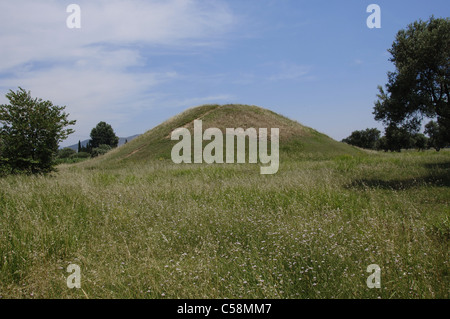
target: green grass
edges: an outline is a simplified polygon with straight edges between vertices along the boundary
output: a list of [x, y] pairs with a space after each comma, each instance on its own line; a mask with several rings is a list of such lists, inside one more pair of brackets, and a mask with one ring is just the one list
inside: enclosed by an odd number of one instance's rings
[[57, 158], [55, 161], [56, 165], [67, 164], [72, 164], [82, 162], [87, 160], [90, 158], [82, 158], [73, 157], [69, 158]]
[[[450, 174], [450, 151], [439, 152], [367, 153], [359, 152], [349, 155], [338, 153], [325, 156], [306, 155], [297, 159], [290, 150], [282, 159], [277, 175], [259, 175], [259, 165], [176, 165], [165, 159], [139, 162], [118, 161], [113, 165], [101, 167], [107, 157], [72, 165], [60, 165], [59, 172], [46, 176], [11, 176], [0, 179], [0, 297], [5, 298], [390, 298], [449, 298]], [[81, 289], [68, 289], [66, 267], [73, 262], [81, 267]], [[366, 267], [377, 263], [381, 268], [381, 289], [368, 289]], [[138, 147], [145, 140], [127, 143]], [[305, 147], [305, 141], [298, 141], [298, 148]], [[118, 148], [115, 156], [128, 150]]]

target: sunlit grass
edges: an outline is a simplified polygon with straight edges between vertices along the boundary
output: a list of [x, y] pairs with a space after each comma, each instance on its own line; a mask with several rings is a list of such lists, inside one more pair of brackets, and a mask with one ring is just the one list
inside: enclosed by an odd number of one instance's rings
[[[57, 173], [47, 176], [12, 176], [0, 179], [0, 297], [5, 298], [386, 298], [445, 298], [449, 297], [450, 173], [450, 151], [431, 152], [376, 153], [353, 156], [344, 155], [327, 159], [283, 160], [277, 175], [265, 176], [259, 175], [259, 165], [176, 165], [166, 160], [139, 165], [117, 166], [113, 169], [90, 168], [82, 165], [61, 165]], [[382, 289], [368, 289], [366, 267], [377, 263], [382, 269]], [[82, 289], [68, 289], [66, 268], [71, 263], [80, 264]]]

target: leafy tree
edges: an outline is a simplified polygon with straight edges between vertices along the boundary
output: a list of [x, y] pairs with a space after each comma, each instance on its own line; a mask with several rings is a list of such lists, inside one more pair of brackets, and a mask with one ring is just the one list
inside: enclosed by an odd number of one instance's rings
[[101, 144], [108, 145], [113, 148], [118, 146], [119, 139], [110, 125], [102, 121], [98, 123], [96, 127], [92, 129], [90, 136], [91, 138], [89, 145], [90, 149], [98, 148]]
[[385, 132], [384, 149], [385, 150], [400, 152], [402, 148], [407, 149], [412, 148], [414, 144], [414, 141], [410, 132], [407, 128], [403, 127], [398, 127], [392, 124], [387, 127]]
[[66, 127], [70, 125], [74, 125], [76, 121], [68, 121], [69, 114], [64, 112], [65, 106], [58, 106], [49, 101], [31, 97], [31, 93], [20, 88], [15, 92], [11, 90], [6, 94], [9, 104], [0, 105], [0, 138], [2, 141], [1, 153], [2, 163], [9, 166], [12, 172], [24, 171], [33, 173], [48, 172], [52, 170], [55, 164], [54, 158], [58, 150], [58, 144], [74, 131]]
[[347, 138], [343, 139], [342, 142], [363, 148], [370, 149], [375, 149], [376, 147], [377, 141], [379, 140], [381, 132], [378, 129], [374, 128], [371, 129], [367, 128], [369, 129], [359, 131], [355, 131], [351, 133], [351, 135]]
[[416, 133], [416, 134], [412, 136], [413, 144], [414, 147], [421, 151], [422, 151], [429, 148], [428, 145], [428, 139], [424, 134], [420, 133]]
[[441, 126], [439, 126], [436, 122], [432, 121], [430, 121], [425, 127], [425, 135], [426, 133], [429, 137], [429, 141], [428, 142], [429, 146], [434, 148], [436, 151], [440, 151], [441, 148], [445, 147], [447, 143], [445, 141], [444, 133], [442, 130]]
[[375, 149], [379, 151], [384, 150], [386, 153], [388, 150], [386, 139], [386, 136], [382, 136], [377, 142], [375, 146]]
[[432, 17], [427, 21], [417, 21], [411, 24], [404, 30], [399, 31], [391, 49], [387, 51], [393, 56], [389, 60], [395, 64], [396, 72], [388, 72], [388, 82], [386, 86], [386, 91], [379, 85], [378, 99], [375, 103], [374, 111], [375, 119], [382, 122], [390, 128], [390, 133], [394, 133], [393, 127], [403, 128], [413, 132], [417, 132], [424, 117], [437, 118], [437, 123], [442, 133], [442, 139], [450, 143], [450, 114], [449, 97], [450, 75], [450, 18], [438, 19]]

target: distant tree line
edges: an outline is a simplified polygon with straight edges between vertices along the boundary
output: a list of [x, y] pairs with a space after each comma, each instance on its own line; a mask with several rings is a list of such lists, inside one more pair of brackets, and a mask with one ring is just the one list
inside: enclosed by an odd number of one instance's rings
[[111, 125], [106, 123], [102, 121], [97, 124], [91, 131], [90, 136], [91, 138], [85, 146], [81, 146], [81, 141], [78, 142], [78, 146], [77, 151], [70, 148], [64, 148], [58, 151], [58, 158], [67, 161], [67, 159], [72, 160], [79, 159], [83, 159], [91, 157], [96, 157], [105, 154], [114, 148], [118, 146], [119, 138], [115, 133]]
[[405, 129], [392, 126], [388, 126], [385, 131], [385, 135], [381, 137], [381, 132], [375, 128], [371, 128], [364, 130], [353, 131], [350, 136], [342, 140], [342, 142], [362, 148], [383, 151], [394, 151], [399, 152], [403, 149], [415, 149], [419, 150], [434, 149], [438, 151], [447, 145], [442, 140], [437, 124], [435, 122], [431, 121], [426, 127], [424, 134], [416, 132], [415, 134]]

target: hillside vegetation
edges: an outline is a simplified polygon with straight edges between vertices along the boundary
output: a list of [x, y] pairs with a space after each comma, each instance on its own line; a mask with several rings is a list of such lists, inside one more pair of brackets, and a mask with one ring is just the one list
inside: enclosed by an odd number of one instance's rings
[[219, 128], [224, 134], [226, 128], [268, 128], [270, 133], [270, 128], [280, 128], [280, 161], [283, 162], [283, 157], [306, 158], [325, 158], [330, 156], [346, 154], [354, 155], [360, 153], [360, 149], [336, 141], [325, 135], [266, 109], [255, 106], [243, 105], [203, 105], [185, 111], [159, 125], [121, 147], [94, 161], [90, 161], [87, 165], [91, 167], [114, 167], [131, 164], [147, 162], [164, 159], [170, 159], [172, 147], [178, 142], [170, 139], [172, 131], [180, 127], [187, 127], [193, 136], [193, 122], [198, 119], [203, 121], [203, 130], [212, 127]]
[[[125, 145], [99, 158], [76, 164], [59, 166], [59, 172], [44, 176], [9, 176], [0, 180], [0, 297], [5, 298], [449, 298], [450, 182], [450, 154], [449, 150], [393, 153], [366, 152], [335, 141], [322, 134], [269, 111], [255, 107], [210, 105], [191, 109], [165, 122]], [[193, 119], [204, 119], [204, 127], [280, 127], [281, 137], [280, 169], [276, 175], [260, 175], [258, 164], [174, 164], [170, 159], [170, 132], [177, 127], [190, 127]], [[366, 269], [371, 263], [381, 266], [381, 289], [368, 289]], [[68, 289], [66, 268], [71, 263], [81, 267], [81, 289]]]

